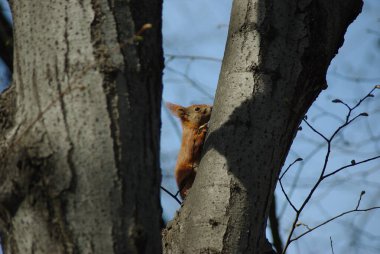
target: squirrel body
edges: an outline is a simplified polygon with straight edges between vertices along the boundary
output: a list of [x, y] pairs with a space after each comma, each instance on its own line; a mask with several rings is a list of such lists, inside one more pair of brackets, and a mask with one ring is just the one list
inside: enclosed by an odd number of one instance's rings
[[175, 177], [182, 199], [186, 197], [194, 181], [196, 175], [196, 171], [200, 161], [202, 148], [204, 143], [208, 127], [207, 126], [212, 110], [212, 106], [203, 104], [192, 105], [188, 107], [185, 107], [167, 102], [167, 107], [171, 112], [174, 115], [181, 120], [182, 128], [183, 132], [181, 145], [175, 169]]

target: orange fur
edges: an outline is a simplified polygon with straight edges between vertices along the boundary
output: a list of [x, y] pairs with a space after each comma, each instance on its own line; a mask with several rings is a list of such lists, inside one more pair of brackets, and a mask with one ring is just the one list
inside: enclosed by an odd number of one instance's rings
[[188, 107], [185, 107], [167, 102], [166, 106], [173, 114], [181, 120], [183, 130], [181, 147], [179, 152], [175, 170], [175, 178], [182, 198], [185, 198], [194, 181], [196, 174], [196, 170], [200, 160], [202, 147], [207, 133], [207, 122], [209, 121], [212, 109], [212, 106], [203, 104], [197, 105], [192, 105]]

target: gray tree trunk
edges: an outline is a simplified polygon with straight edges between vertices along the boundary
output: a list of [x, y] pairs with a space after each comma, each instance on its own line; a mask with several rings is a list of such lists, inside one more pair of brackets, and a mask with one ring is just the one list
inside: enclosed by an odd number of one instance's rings
[[[15, 0], [10, 1], [14, 22], [14, 70], [12, 86], [0, 96], [0, 219], [1, 241], [5, 253], [161, 253], [160, 227], [161, 211], [159, 200], [160, 171], [159, 166], [160, 107], [162, 86], [161, 81], [163, 62], [161, 35], [161, 19], [162, 1], [136, 0], [127, 1], [119, 0], [44, 1]], [[144, 24], [150, 22], [152, 28], [141, 34], [142, 38], [135, 35]]]
[[226, 48], [215, 100], [213, 113], [210, 122], [210, 131], [204, 147], [204, 153], [195, 182], [177, 217], [164, 231], [163, 244], [165, 253], [268, 253], [273, 252], [265, 237], [266, 222], [278, 175], [286, 157], [301, 120], [308, 108], [318, 95], [326, 86], [325, 76], [328, 65], [343, 42], [343, 37], [348, 25], [355, 19], [361, 9], [362, 0], [302, 0], [298, 1], [258, 0], [234, 0]]

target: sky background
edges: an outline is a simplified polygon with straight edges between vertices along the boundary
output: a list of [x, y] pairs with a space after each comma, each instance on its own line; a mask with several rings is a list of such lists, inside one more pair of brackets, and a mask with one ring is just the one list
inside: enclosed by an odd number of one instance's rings
[[[166, 62], [164, 73], [164, 85], [163, 100], [187, 106], [196, 103], [212, 104], [224, 51], [227, 33], [232, 0], [164, 0], [163, 26], [164, 46]], [[330, 101], [338, 98], [351, 105], [367, 94], [373, 86], [380, 83], [380, 0], [365, 0], [362, 13], [349, 28], [345, 37], [345, 43], [330, 65], [327, 76], [328, 88], [322, 92], [307, 114], [308, 120], [317, 129], [328, 136], [341, 124], [348, 110], [341, 104], [335, 104]], [[301, 222], [311, 227], [331, 217], [355, 207], [361, 190], [365, 190], [366, 194], [362, 197], [361, 207], [380, 206], [380, 173], [379, 160], [370, 163], [350, 168], [323, 182], [301, 217]], [[317, 230], [291, 244], [288, 253], [330, 253], [330, 237], [332, 238], [335, 253], [380, 253], [380, 209], [365, 213], [356, 213], [348, 215]], [[332, 152], [327, 169], [328, 173], [341, 166], [349, 164], [351, 160], [360, 161], [380, 154], [380, 91], [374, 91], [375, 97], [365, 101], [352, 115], [367, 111], [370, 117], [363, 117], [343, 131], [332, 144]], [[283, 180], [284, 186], [296, 206], [300, 205], [320, 173], [326, 150], [326, 143], [302, 123], [302, 130], [298, 134], [289, 153], [285, 167], [299, 157], [305, 159], [291, 168]], [[162, 131], [161, 148], [162, 186], [175, 193], [177, 189], [173, 174], [176, 158], [180, 144], [181, 129], [178, 120], [173, 118], [166, 109], [162, 106]], [[286, 237], [294, 215], [278, 187], [276, 193], [282, 238]], [[179, 207], [178, 203], [166, 194], [162, 193], [163, 216], [167, 220], [171, 219]], [[8, 84], [4, 74], [4, 69], [0, 67], [0, 90]], [[301, 226], [294, 231], [296, 235], [306, 229]], [[5, 0], [0, 0], [0, 4], [6, 4]], [[4, 9], [5, 13], [10, 14], [9, 9]]]

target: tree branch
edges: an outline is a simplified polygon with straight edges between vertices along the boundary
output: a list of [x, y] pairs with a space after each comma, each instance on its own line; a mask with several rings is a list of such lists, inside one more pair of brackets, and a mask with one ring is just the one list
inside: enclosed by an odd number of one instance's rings
[[[379, 84], [373, 87], [370, 92], [361, 99], [352, 108], [346, 103], [339, 99], [335, 99], [331, 102], [335, 103], [339, 103], [344, 105], [347, 107], [348, 111], [346, 115], [346, 121], [336, 129], [329, 139], [316, 129], [307, 121], [306, 115], [303, 120], [309, 127], [310, 129], [324, 139], [327, 143], [327, 150], [324, 161], [320, 176], [312, 188], [302, 204], [299, 209], [295, 209], [289, 198], [282, 187], [281, 178], [279, 179], [280, 185], [286, 198], [295, 211], [296, 215], [291, 227], [287, 240], [284, 247], [283, 253], [285, 253], [290, 243], [298, 239], [302, 236], [331, 221], [334, 220], [335, 217], [321, 224], [316, 227], [310, 229], [300, 236], [296, 238], [291, 238], [297, 225], [300, 215], [307, 204], [322, 181], [327, 178], [347, 168], [352, 167], [355, 165], [361, 164], [380, 158], [380, 156], [376, 156], [359, 162], [357, 163], [353, 160], [350, 165], [345, 165], [330, 173], [325, 175], [326, 170], [330, 156], [331, 150], [331, 144], [332, 142], [339, 132], [354, 121], [361, 116], [368, 116], [368, 113], [361, 113], [351, 119], [350, 118], [352, 111], [361, 105], [362, 102], [369, 98], [375, 96], [371, 93], [376, 89], [380, 88]], [[361, 195], [356, 209], [351, 210], [340, 215], [338, 217], [342, 216], [345, 214], [350, 213], [356, 211], [363, 211], [357, 209], [360, 203], [361, 198], [362, 194]], [[287, 169], [284, 173], [286, 173]]]

